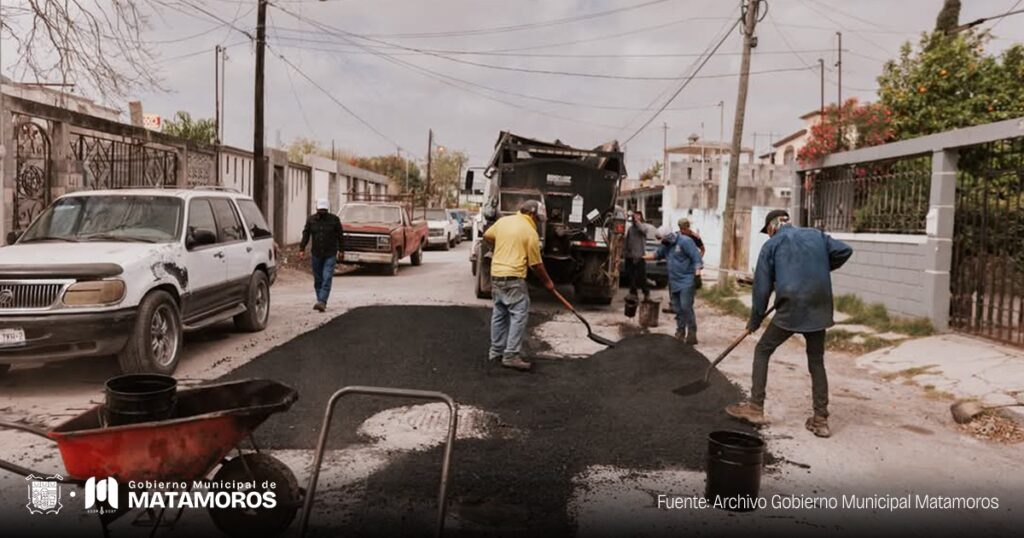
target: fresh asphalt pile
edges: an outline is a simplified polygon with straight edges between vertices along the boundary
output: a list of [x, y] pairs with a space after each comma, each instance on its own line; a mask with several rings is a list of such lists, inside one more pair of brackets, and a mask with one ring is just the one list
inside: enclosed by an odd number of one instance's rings
[[[451, 489], [451, 516], [460, 520], [459, 535], [531, 535], [571, 533], [573, 524], [565, 509], [574, 489], [573, 479], [592, 465], [608, 465], [640, 471], [676, 467], [699, 470], [704, 468], [708, 432], [719, 429], [748, 430], [744, 426], [727, 418], [721, 408], [742, 398], [742, 392], [716, 371], [707, 390], [686, 399], [671, 393], [683, 381], [703, 376], [709, 360], [666, 335], [635, 336], [584, 360], [537, 360], [531, 373], [514, 372], [486, 363], [490, 310], [480, 308], [419, 306], [358, 308], [259, 357], [232, 373], [229, 378], [267, 377], [289, 384], [299, 391], [300, 399], [289, 413], [272, 417], [257, 433], [260, 442], [271, 448], [311, 449], [314, 445], [329, 394], [346, 385], [372, 385], [444, 391], [460, 402], [497, 414], [501, 419], [486, 440], [458, 440], [454, 450]], [[371, 476], [356, 515], [345, 521], [331, 521], [327, 507], [318, 506], [311, 521], [323, 535], [429, 535], [432, 529], [442, 449], [438, 448], [399, 455], [385, 468]], [[365, 419], [384, 409], [411, 403], [356, 396], [341, 400], [328, 449], [365, 441], [354, 432]]]

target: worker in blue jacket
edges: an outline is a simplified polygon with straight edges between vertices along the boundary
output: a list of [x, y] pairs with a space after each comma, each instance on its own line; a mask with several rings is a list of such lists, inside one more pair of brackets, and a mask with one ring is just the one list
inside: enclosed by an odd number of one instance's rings
[[687, 218], [681, 218], [678, 222], [680, 233], [669, 235], [662, 240], [662, 244], [655, 253], [648, 254], [645, 259], [667, 259], [667, 265], [671, 302], [676, 315], [676, 338], [689, 345], [697, 345], [697, 328], [694, 307], [696, 276], [701, 274], [703, 266], [701, 253], [692, 237], [684, 232], [691, 226]]
[[750, 402], [727, 406], [726, 412], [733, 417], [755, 424], [766, 424], [763, 408], [769, 360], [774, 351], [794, 334], [800, 333], [805, 339], [809, 370], [811, 377], [814, 415], [806, 421], [806, 428], [819, 437], [829, 437], [831, 433], [828, 423], [828, 385], [824, 362], [825, 330], [833, 325], [833, 298], [830, 272], [840, 268], [852, 255], [852, 248], [815, 228], [801, 228], [791, 225], [788, 212], [775, 209], [768, 214], [762, 232], [771, 237], [761, 249], [755, 270], [751, 314], [747, 327], [752, 332], [758, 330], [766, 316], [770, 297], [774, 291], [775, 314], [755, 348]]

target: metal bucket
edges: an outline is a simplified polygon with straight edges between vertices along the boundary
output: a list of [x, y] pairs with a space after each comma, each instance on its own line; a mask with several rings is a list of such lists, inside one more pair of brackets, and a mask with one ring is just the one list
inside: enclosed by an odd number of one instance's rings
[[105, 388], [105, 403], [101, 411], [101, 424], [106, 427], [169, 419], [173, 415], [176, 399], [176, 381], [173, 377], [156, 374], [129, 374], [108, 379]]
[[759, 491], [765, 448], [765, 442], [757, 436], [734, 431], [713, 431], [708, 436], [707, 478], [705, 496], [712, 504], [717, 499], [729, 499], [728, 505], [735, 505], [730, 511], [750, 511], [754, 509]]
[[645, 328], [656, 327], [659, 323], [660, 301], [656, 300], [645, 300], [640, 304], [639, 311], [639, 325]]
[[624, 313], [626, 317], [632, 318], [636, 315], [639, 303], [639, 299], [633, 295], [628, 295], [625, 299], [625, 308]]

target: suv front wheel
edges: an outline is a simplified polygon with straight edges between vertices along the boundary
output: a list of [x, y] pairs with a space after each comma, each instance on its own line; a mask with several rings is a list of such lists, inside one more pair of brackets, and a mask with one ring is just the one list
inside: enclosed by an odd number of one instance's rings
[[257, 270], [252, 274], [245, 301], [246, 311], [234, 317], [235, 326], [240, 330], [250, 332], [262, 331], [268, 324], [270, 305], [270, 295], [268, 278], [263, 271]]
[[157, 373], [167, 375], [173, 373], [180, 358], [183, 336], [180, 312], [177, 304], [170, 294], [164, 291], [156, 290], [145, 296], [139, 307], [134, 329], [125, 347], [118, 355], [119, 364], [123, 373]]

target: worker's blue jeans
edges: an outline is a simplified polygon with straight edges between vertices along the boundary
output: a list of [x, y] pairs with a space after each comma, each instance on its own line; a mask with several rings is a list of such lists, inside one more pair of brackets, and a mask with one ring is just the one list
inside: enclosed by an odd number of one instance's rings
[[677, 332], [686, 333], [696, 336], [697, 328], [694, 309], [695, 289], [691, 282], [691, 285], [671, 290], [671, 302], [676, 314], [676, 318]]
[[516, 356], [521, 352], [521, 348], [527, 327], [530, 302], [528, 286], [524, 278], [502, 281], [492, 281], [492, 289], [493, 305], [491, 325], [491, 345], [488, 359], [495, 360]]
[[333, 281], [334, 272], [337, 261], [337, 256], [318, 257], [316, 256], [311, 256], [312, 271], [314, 279], [314, 286], [317, 302], [326, 304], [330, 295]]

